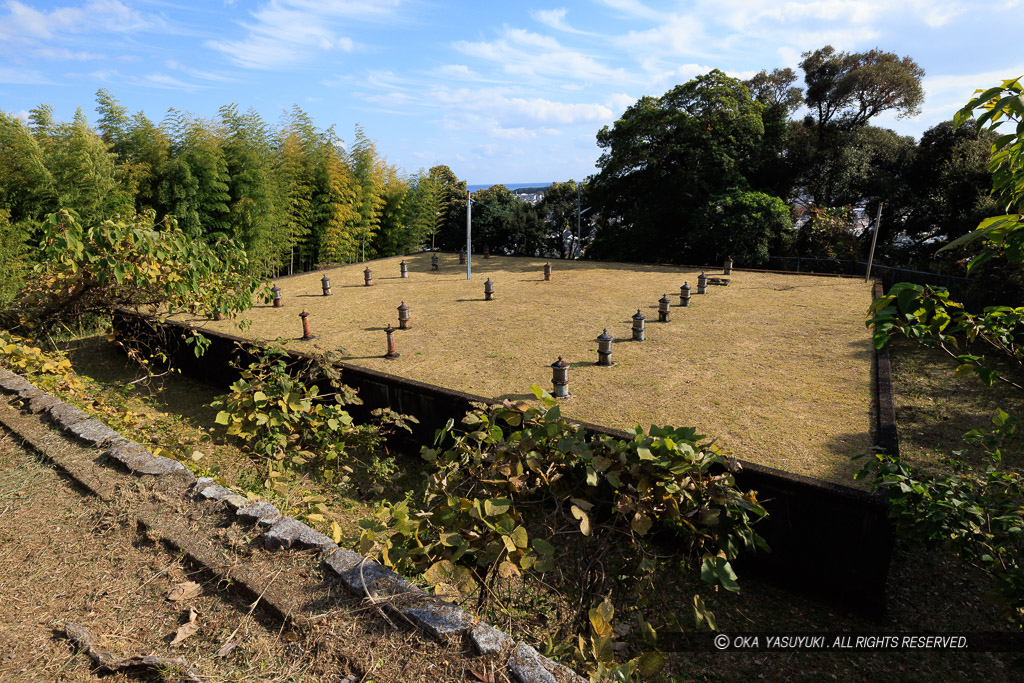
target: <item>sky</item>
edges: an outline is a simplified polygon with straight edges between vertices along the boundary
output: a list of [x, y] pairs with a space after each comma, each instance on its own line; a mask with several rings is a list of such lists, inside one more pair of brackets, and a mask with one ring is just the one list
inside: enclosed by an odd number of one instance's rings
[[913, 136], [950, 117], [977, 90], [1024, 74], [1024, 51], [1019, 50], [1024, 0], [957, 2], [942, 0], [694, 0], [683, 1], [595, 0], [460, 1], [456, 0], [98, 0], [43, 2], [0, 0], [0, 110], [22, 116], [43, 102], [54, 106], [57, 120], [70, 120], [78, 107], [95, 121], [95, 91], [105, 87], [132, 113], [140, 111], [159, 121], [171, 107], [209, 118], [227, 103], [255, 109], [272, 124], [297, 104], [322, 128], [333, 126], [344, 141], [352, 138], [356, 123], [375, 141], [379, 153], [408, 173], [444, 163], [469, 184], [549, 182], [583, 178], [596, 172], [596, 132], [613, 122], [639, 97], [659, 94], [715, 67], [739, 79], [782, 66], [798, 69], [801, 53], [828, 45], [847, 52], [877, 48], [913, 58], [926, 71], [924, 110], [912, 120], [883, 115], [873, 122]]

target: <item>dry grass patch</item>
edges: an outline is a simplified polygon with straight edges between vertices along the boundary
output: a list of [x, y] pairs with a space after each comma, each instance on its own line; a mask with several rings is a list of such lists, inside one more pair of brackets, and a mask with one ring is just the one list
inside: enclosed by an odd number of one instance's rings
[[[399, 278], [399, 257], [329, 269], [334, 296], [322, 297], [319, 271], [277, 280], [283, 291], [284, 308], [260, 304], [246, 314], [253, 324], [242, 334], [262, 341], [284, 337], [292, 349], [345, 349], [349, 362], [416, 380], [494, 398], [527, 397], [529, 384], [550, 387], [550, 365], [560, 355], [570, 362], [570, 398], [562, 409], [567, 416], [619, 428], [653, 424], [693, 425], [716, 438], [735, 456], [796, 473], [848, 483], [855, 468], [848, 459], [870, 446], [871, 346], [863, 316], [870, 302], [870, 286], [854, 279], [734, 272], [729, 287], [711, 286], [706, 296], [693, 295], [691, 308], [679, 308], [678, 292], [685, 279], [696, 293], [697, 270], [627, 264], [554, 261], [552, 282], [543, 281], [541, 258], [475, 257], [471, 282], [453, 254], [443, 254], [441, 270], [432, 273], [429, 253], [407, 256], [409, 279]], [[403, 301], [411, 308], [412, 330], [395, 332], [400, 359], [385, 361], [385, 325], [397, 326], [397, 306]], [[613, 369], [596, 367], [596, 338], [605, 327], [615, 338]], [[639, 308], [647, 317], [647, 342], [630, 342], [630, 317]], [[657, 323], [657, 301], [666, 292], [673, 302], [670, 324]], [[301, 342], [300, 310], [308, 310], [315, 341]], [[233, 322], [197, 321], [210, 329], [238, 334]], [[488, 276], [495, 282], [495, 301], [485, 302], [482, 289]], [[372, 268], [375, 286], [363, 286], [363, 268]]]

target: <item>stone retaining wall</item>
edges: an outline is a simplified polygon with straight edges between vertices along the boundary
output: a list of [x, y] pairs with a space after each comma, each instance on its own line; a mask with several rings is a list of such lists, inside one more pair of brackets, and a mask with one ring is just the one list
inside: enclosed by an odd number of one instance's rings
[[[851, 487], [802, 476], [741, 460], [742, 471], [735, 476], [741, 490], [756, 490], [770, 515], [757, 528], [773, 550], [770, 554], [744, 555], [735, 563], [739, 572], [749, 571], [848, 610], [871, 616], [880, 616], [884, 608], [886, 584], [893, 543], [886, 499]], [[408, 379], [342, 362], [342, 380], [358, 391], [364, 405], [347, 407], [356, 420], [367, 420], [371, 410], [384, 407], [415, 416], [419, 421], [411, 435], [402, 435], [407, 452], [418, 453], [420, 445], [433, 443], [435, 433], [451, 418], [458, 424], [474, 403], [496, 403], [491, 399]], [[161, 333], [170, 345], [168, 353], [184, 374], [222, 389], [239, 377], [230, 362], [247, 359], [239, 344], [253, 344], [237, 336], [201, 330], [211, 343], [202, 358], [196, 358], [191, 347], [180, 341], [189, 326], [174, 321], [157, 324], [130, 313], [115, 314], [114, 325], [120, 335], [154, 338]], [[873, 439], [884, 449], [896, 448], [894, 414], [889, 409], [876, 411]], [[879, 407], [893, 405], [886, 352], [884, 366], [876, 355], [875, 402]], [[624, 432], [576, 420], [589, 433], [629, 438]], [[301, 352], [290, 352], [297, 359], [309, 358]]]
[[253, 502], [208, 478], [195, 478], [180, 462], [164, 457], [155, 457], [143, 446], [127, 439], [84, 412], [42, 391], [17, 374], [0, 368], [0, 392], [7, 401], [18, 402], [23, 411], [44, 417], [69, 439], [104, 452], [106, 460], [134, 476], [169, 478], [179, 485], [182, 495], [190, 500], [222, 502], [233, 512], [240, 523], [261, 528], [264, 547], [269, 550], [316, 550], [320, 561], [353, 596], [365, 599], [393, 615], [407, 621], [437, 640], [466, 638], [478, 654], [504, 656], [510, 675], [521, 683], [586, 683], [584, 679], [566, 667], [540, 655], [535, 648], [477, 619], [457, 606], [435, 597], [373, 560], [338, 546], [333, 540], [295, 519], [284, 515], [269, 502]]

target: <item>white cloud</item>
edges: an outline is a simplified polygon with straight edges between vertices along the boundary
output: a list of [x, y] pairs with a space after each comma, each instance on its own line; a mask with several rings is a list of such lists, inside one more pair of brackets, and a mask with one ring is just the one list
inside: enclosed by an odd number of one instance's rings
[[640, 31], [631, 31], [615, 40], [616, 44], [629, 54], [637, 55], [641, 61], [655, 54], [660, 58], [670, 55], [702, 55], [707, 53], [705, 46], [709, 44], [709, 40], [705, 34], [701, 20], [692, 16], [672, 16], [654, 28]]
[[45, 47], [36, 49], [32, 51], [33, 56], [42, 59], [57, 61], [85, 61], [102, 60], [108, 58], [104, 55], [85, 51], [74, 51], [64, 48]]
[[449, 64], [439, 67], [436, 71], [437, 74], [447, 77], [468, 80], [474, 80], [480, 78], [479, 74], [471, 69], [467, 65], [459, 64]]
[[630, 80], [630, 75], [623, 69], [612, 68], [584, 52], [563, 47], [556, 39], [520, 29], [505, 26], [497, 40], [476, 42], [458, 41], [452, 46], [466, 55], [491, 62], [510, 75], [535, 78], [569, 78], [575, 81], [606, 81], [621, 82]]
[[52, 39], [60, 35], [97, 32], [104, 33], [134, 33], [155, 28], [162, 25], [162, 21], [152, 17], [146, 17], [116, 0], [93, 0], [80, 7], [58, 7], [48, 11], [40, 11], [15, 0], [10, 0], [5, 4], [10, 13], [5, 17], [0, 17], [0, 37], [18, 41], [30, 39]]
[[612, 95], [605, 101], [610, 110], [617, 115], [623, 112], [629, 107], [637, 101], [636, 97], [622, 93], [617, 93]]
[[661, 20], [666, 16], [662, 12], [655, 10], [636, 0], [598, 0], [603, 4], [617, 10], [622, 14], [630, 18], [656, 20]]
[[0, 83], [22, 85], [54, 85], [53, 81], [36, 70], [15, 68], [0, 66]]
[[214, 72], [198, 70], [182, 64], [174, 60], [166, 60], [164, 63], [166, 67], [173, 70], [180, 71], [194, 78], [210, 81], [219, 82], [231, 82], [235, 80], [231, 77], [224, 74]]
[[565, 19], [568, 10], [564, 8], [559, 9], [543, 10], [531, 11], [531, 17], [537, 21], [551, 28], [564, 32], [582, 35], [595, 35], [575, 28], [567, 23]]
[[271, 0], [251, 13], [253, 21], [241, 23], [246, 32], [245, 38], [207, 41], [207, 46], [221, 52], [238, 67], [258, 69], [278, 69], [310, 59], [316, 52], [352, 52], [357, 46], [351, 37], [339, 33], [342, 26], [349, 27], [353, 22], [378, 21], [392, 16], [400, 0], [378, 0], [371, 2], [336, 0]]

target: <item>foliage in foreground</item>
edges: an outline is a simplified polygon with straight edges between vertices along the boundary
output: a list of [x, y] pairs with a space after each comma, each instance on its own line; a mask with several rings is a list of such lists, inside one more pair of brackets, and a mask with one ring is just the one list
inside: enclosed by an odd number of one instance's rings
[[[362, 521], [361, 553], [377, 553], [383, 562], [408, 574], [422, 573], [429, 582], [455, 588], [460, 595], [478, 591], [479, 603], [486, 603], [498, 579], [545, 582], [544, 574], [556, 572], [569, 544], [566, 535], [582, 535], [584, 552], [595, 558], [611, 547], [632, 557], [631, 581], [648, 581], [659, 562], [672, 561], [687, 569], [698, 569], [704, 582], [731, 591], [740, 590], [731, 563], [741, 551], [767, 547], [751, 524], [766, 514], [755, 493], [737, 490], [730, 460], [691, 428], [652, 427], [649, 434], [636, 426], [629, 440], [588, 434], [561, 416], [556, 400], [534, 385], [540, 406], [512, 402], [471, 411], [463, 420], [464, 429], [455, 429], [452, 421], [438, 433], [435, 448], [422, 448], [422, 456], [432, 467], [422, 499], [380, 506], [373, 517]], [[600, 568], [591, 563], [581, 576], [568, 577], [579, 595], [578, 604], [585, 610], [603, 585]], [[696, 624], [715, 628], [714, 616], [697, 595], [693, 605]], [[655, 532], [671, 534], [670, 550], [660, 546], [654, 551], [650, 538]], [[580, 656], [587, 652], [607, 664], [604, 645], [584, 649], [581, 642]], [[633, 664], [647, 671], [658, 661], [648, 658]]]
[[[344, 406], [362, 404], [353, 389], [341, 383], [339, 370], [326, 358], [315, 358], [310, 362], [293, 361], [283, 349], [248, 347], [255, 359], [241, 370], [241, 378], [231, 385], [230, 391], [211, 405], [220, 409], [215, 422], [227, 426], [227, 434], [241, 440], [249, 451], [266, 463], [265, 487], [279, 493], [288, 488], [287, 479], [296, 474], [311, 473], [330, 484], [346, 486], [352, 483], [351, 475], [356, 468], [369, 477], [367, 494], [380, 494], [388, 476], [396, 470], [393, 457], [387, 455], [383, 444], [387, 435], [396, 429], [410, 431], [409, 424], [417, 422], [415, 418], [384, 409], [374, 410], [375, 424], [357, 424]], [[317, 382], [323, 382], [330, 387], [330, 392], [321, 394]]]
[[90, 316], [107, 317], [113, 309], [122, 308], [158, 315], [184, 311], [209, 315], [232, 315], [250, 308], [254, 295], [265, 292], [266, 285], [250, 272], [245, 252], [226, 239], [212, 246], [188, 237], [170, 221], [154, 226], [152, 215], [135, 217], [132, 221], [107, 220], [97, 225], [83, 226], [70, 212], [62, 210], [48, 216], [44, 224], [38, 264], [24, 287], [0, 320], [7, 328], [27, 330], [37, 337], [78, 325]]
[[[859, 475], [874, 474], [873, 487], [888, 494], [898, 527], [913, 539], [946, 545], [993, 578], [995, 586], [990, 598], [1006, 607], [1009, 617], [1019, 625], [1024, 623], [1024, 487], [1019, 472], [1004, 469], [1003, 451], [1008, 443], [1021, 447], [1024, 432], [1018, 432], [1022, 419], [1000, 410], [993, 418], [993, 431], [974, 430], [964, 437], [983, 446], [988, 462], [969, 464], [956, 450], [946, 462], [955, 469], [952, 475], [925, 476], [890, 455], [874, 454]], [[957, 373], [973, 373], [990, 386], [997, 380], [1024, 392], [1024, 307], [991, 306], [979, 314], [969, 313], [960, 302], [953, 301], [945, 290], [900, 283], [872, 305], [867, 323], [875, 326], [875, 347], [882, 348], [892, 336], [903, 335], [923, 345], [939, 348], [958, 363]], [[956, 240], [942, 249], [980, 241], [981, 249], [968, 263], [968, 272], [995, 258], [1004, 259], [1019, 271], [1024, 264], [1024, 91], [1018, 80], [1012, 80], [980, 93], [955, 115], [959, 125], [971, 121], [976, 109], [984, 112], [976, 119], [979, 130], [1011, 122], [1016, 132], [995, 136], [990, 167], [994, 178], [994, 194], [1006, 213], [983, 220], [975, 231]]]

